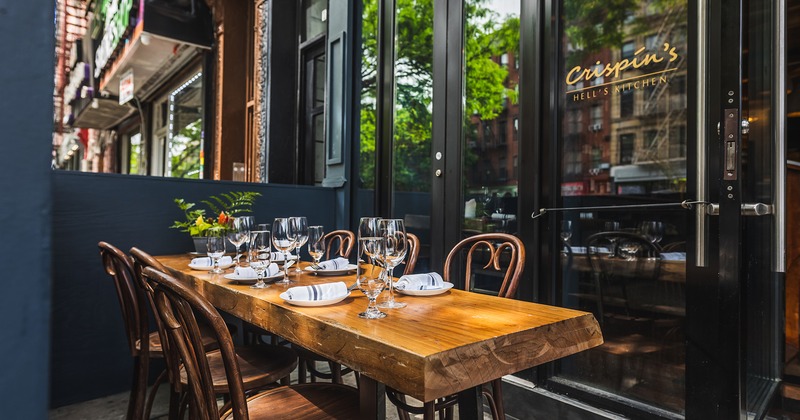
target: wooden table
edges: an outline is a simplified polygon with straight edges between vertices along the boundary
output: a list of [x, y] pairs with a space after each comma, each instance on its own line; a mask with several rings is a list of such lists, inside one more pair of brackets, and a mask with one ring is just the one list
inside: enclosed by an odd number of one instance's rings
[[[424, 402], [459, 393], [460, 419], [481, 418], [480, 384], [603, 344], [600, 327], [592, 314], [569, 309], [455, 290], [437, 296], [419, 297], [397, 295], [397, 299], [408, 304], [406, 308], [388, 311], [389, 317], [377, 320], [365, 320], [356, 316], [367, 307], [367, 298], [357, 290], [339, 304], [320, 307], [300, 307], [285, 303], [278, 295], [288, 287], [275, 284], [266, 289], [253, 289], [246, 285], [238, 285], [220, 275], [191, 270], [187, 265], [191, 258], [187, 255], [157, 256], [174, 274], [190, 282], [219, 309], [360, 372], [362, 417], [369, 420], [385, 417], [383, 386], [389, 386]], [[300, 274], [292, 277], [296, 282], [292, 286], [337, 281], [354, 282], [354, 276], [328, 277]]]

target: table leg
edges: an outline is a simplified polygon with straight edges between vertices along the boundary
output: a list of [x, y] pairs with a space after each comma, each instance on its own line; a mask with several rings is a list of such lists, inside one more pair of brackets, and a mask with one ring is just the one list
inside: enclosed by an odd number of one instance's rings
[[363, 375], [359, 376], [360, 406], [361, 420], [384, 420], [386, 417], [385, 390], [385, 385]]
[[481, 385], [476, 387], [472, 387], [458, 393], [458, 411], [460, 420], [476, 420], [483, 419], [482, 389]]

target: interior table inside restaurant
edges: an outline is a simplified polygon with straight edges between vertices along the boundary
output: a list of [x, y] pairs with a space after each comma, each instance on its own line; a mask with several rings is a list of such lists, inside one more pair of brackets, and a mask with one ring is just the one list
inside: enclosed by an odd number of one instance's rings
[[217, 308], [292, 342], [360, 372], [359, 384], [362, 419], [384, 419], [384, 385], [426, 402], [453, 394], [459, 394], [459, 417], [463, 419], [482, 418], [480, 384], [601, 345], [603, 340], [599, 324], [591, 313], [452, 289], [436, 296], [406, 296], [396, 293], [396, 299], [407, 304], [406, 308], [382, 310], [389, 315], [382, 319], [361, 319], [358, 314], [366, 309], [369, 300], [357, 289], [339, 303], [315, 307], [291, 305], [278, 296], [290, 287], [341, 281], [349, 285], [355, 283], [355, 273], [333, 276], [316, 275], [307, 270], [293, 275], [291, 285], [272, 284], [269, 288], [256, 289], [229, 279], [223, 275], [189, 269], [190, 255], [157, 256], [175, 275], [189, 282]]

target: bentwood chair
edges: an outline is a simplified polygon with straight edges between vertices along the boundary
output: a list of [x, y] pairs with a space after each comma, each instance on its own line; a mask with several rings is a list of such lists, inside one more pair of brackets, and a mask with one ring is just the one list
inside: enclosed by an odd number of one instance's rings
[[[502, 233], [485, 233], [468, 237], [457, 243], [449, 253], [445, 261], [443, 279], [449, 282], [457, 276], [464, 280], [464, 290], [471, 291], [483, 289], [484, 285], [477, 285], [476, 279], [485, 277], [497, 279], [502, 279], [496, 286], [498, 297], [514, 298], [524, 268], [526, 252], [522, 241], [513, 235]], [[425, 420], [432, 420], [435, 413], [439, 413], [440, 418], [452, 418], [452, 408], [457, 402], [457, 396], [453, 395], [431, 402], [425, 403], [422, 407], [410, 405], [403, 394], [393, 389], [387, 388], [387, 396], [396, 406], [400, 417], [407, 420], [410, 413], [423, 415]], [[505, 418], [502, 402], [502, 381], [498, 378], [490, 383], [484, 384], [483, 395], [486, 399], [494, 420]]]
[[[292, 347], [298, 354], [300, 359], [300, 363], [298, 371], [298, 383], [306, 383], [309, 377], [311, 382], [316, 382], [317, 379], [324, 379], [332, 381], [334, 383], [343, 383], [342, 375], [352, 372], [352, 370], [302, 347], [293, 345]], [[333, 256], [341, 256], [347, 258], [352, 250], [354, 241], [354, 233], [343, 230], [330, 232], [326, 237], [334, 244], [338, 239], [339, 247], [337, 253]], [[413, 273], [419, 254], [420, 246], [418, 236], [411, 234], [407, 234], [409, 246], [407, 255], [405, 259], [405, 265], [404, 274], [408, 274]], [[316, 362], [323, 362], [328, 364], [330, 373], [320, 371], [316, 366]]]
[[157, 333], [149, 333], [148, 316], [144, 298], [135, 284], [132, 259], [123, 252], [109, 243], [101, 241], [98, 245], [106, 273], [113, 279], [122, 314], [131, 355], [134, 359], [134, 371], [126, 419], [131, 420], [138, 420], [147, 418], [145, 413], [149, 411], [153, 398], [146, 398], [148, 379], [149, 362], [151, 358], [162, 358], [161, 343]]
[[[189, 377], [192, 366], [184, 365], [185, 361], [178, 356], [179, 349], [169, 347], [175, 343], [169, 340], [169, 330], [157, 307], [153, 284], [144, 277], [143, 273], [146, 268], [151, 268], [159, 272], [166, 273], [167, 269], [153, 257], [138, 248], [132, 248], [130, 252], [134, 261], [134, 271], [140, 287], [144, 290], [149, 302], [158, 316], [155, 317], [162, 345], [172, 392], [170, 396], [170, 418], [185, 405], [178, 402], [179, 398], [190, 398], [189, 394], [195, 391]], [[287, 384], [290, 373], [297, 367], [297, 356], [289, 347], [270, 345], [237, 346], [235, 353], [236, 362], [240, 367], [238, 381], [248, 393], [272, 385], [280, 381]], [[206, 378], [211, 391], [215, 394], [227, 396], [233, 392], [226, 375], [226, 361], [219, 348], [211, 351], [204, 350], [204, 357], [210, 376]], [[197, 323], [200, 340], [204, 336], [201, 330], [208, 330], [205, 334], [211, 337], [220, 345], [220, 335], [214, 324], [204, 319]], [[233, 343], [226, 324], [222, 322], [226, 332], [224, 337], [232, 347]]]
[[326, 234], [324, 238], [326, 249], [326, 259], [339, 256], [345, 258], [349, 258], [356, 240], [354, 233], [348, 230], [335, 230]]
[[[188, 406], [188, 418], [199, 420], [224, 419], [244, 420], [249, 418], [290, 419], [354, 419], [359, 417], [359, 394], [355, 388], [339, 384], [304, 384], [277, 387], [247, 397], [241, 359], [222, 318], [215, 308], [202, 296], [193, 289], [173, 277], [148, 266], [142, 272], [144, 280], [152, 289], [158, 315], [163, 323], [167, 344], [167, 365], [179, 362], [180, 366], [167, 366], [172, 370], [181, 369], [185, 376], [186, 402]], [[198, 319], [202, 319], [212, 328], [219, 345], [219, 350], [214, 354], [196, 350], [201, 339], [198, 333]], [[217, 404], [217, 377], [220, 373], [224, 377], [230, 401], [219, 410]], [[216, 373], [212, 366], [218, 363], [222, 370]]]

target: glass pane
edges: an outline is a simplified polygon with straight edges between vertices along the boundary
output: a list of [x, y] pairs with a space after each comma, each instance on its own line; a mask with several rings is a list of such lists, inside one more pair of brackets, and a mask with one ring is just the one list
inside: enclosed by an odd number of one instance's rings
[[327, 0], [303, 0], [303, 24], [304, 29], [301, 42], [311, 39], [327, 31]]
[[[561, 204], [565, 207], [587, 207], [680, 202], [686, 198], [686, 116], [687, 0], [645, 0], [593, 3], [575, 0], [560, 1], [562, 19], [559, 104], [560, 138], [556, 139], [560, 154]], [[685, 376], [685, 241], [689, 212], [677, 210], [643, 209], [573, 211], [564, 213], [560, 228], [562, 247], [561, 304], [593, 312], [602, 326], [606, 344], [563, 360], [558, 381], [570, 380], [678, 413], [684, 410]]]
[[[517, 98], [519, 78], [519, 50], [520, 0], [470, 0], [465, 2], [464, 43], [465, 80], [463, 125], [464, 129], [463, 193], [465, 201], [463, 231], [465, 236], [486, 232], [498, 232], [517, 233], [517, 203], [518, 189], [517, 166], [519, 118], [519, 108]], [[484, 284], [484, 288], [491, 290], [499, 288], [500, 282], [495, 285]]]
[[137, 133], [130, 136], [130, 144], [128, 172], [130, 174], [139, 174], [141, 159], [141, 133]]
[[393, 161], [393, 180], [394, 208], [391, 216], [404, 219], [407, 231], [418, 236], [421, 244], [420, 254], [415, 271], [430, 271], [428, 253], [430, 244], [431, 172], [432, 118], [433, 2], [429, 0], [400, 0], [396, 2], [395, 107]]
[[169, 105], [169, 130], [167, 168], [164, 175], [181, 178], [202, 178], [203, 164], [202, 159], [203, 137], [203, 104], [202, 73], [198, 73], [170, 94]]
[[356, 221], [363, 216], [374, 216], [375, 163], [376, 159], [376, 102], [377, 88], [376, 84], [377, 68], [377, 25], [378, 21], [377, 8], [377, 0], [363, 0], [361, 51], [360, 84], [360, 125], [359, 130], [360, 138], [358, 168], [359, 172], [357, 200], [357, 205], [354, 211], [354, 220]]

